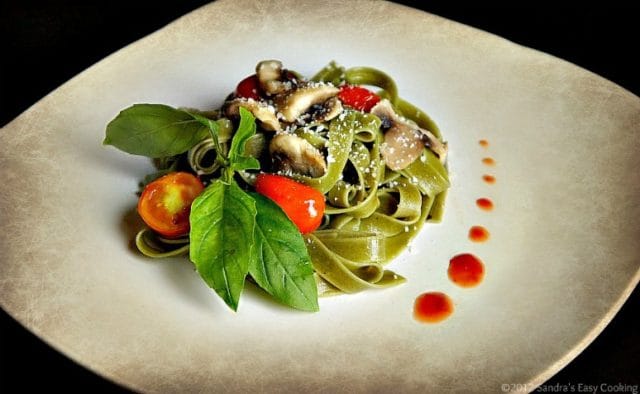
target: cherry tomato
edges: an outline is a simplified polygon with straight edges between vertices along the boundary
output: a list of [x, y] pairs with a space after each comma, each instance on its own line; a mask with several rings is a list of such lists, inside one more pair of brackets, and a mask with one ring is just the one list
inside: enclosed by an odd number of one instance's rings
[[369, 112], [373, 106], [380, 101], [380, 97], [366, 88], [350, 85], [345, 85], [340, 88], [340, 92], [338, 94], [338, 98], [347, 106], [351, 107], [360, 111]]
[[325, 208], [325, 204], [324, 195], [315, 189], [284, 176], [263, 173], [258, 175], [255, 186], [257, 192], [273, 200], [287, 215], [303, 234], [310, 233], [317, 229], [322, 221]]
[[240, 82], [237, 86], [234, 94], [238, 97], [246, 98], [250, 98], [256, 100], [260, 99], [260, 90], [258, 76], [254, 74], [247, 77]]
[[163, 176], [148, 184], [144, 189], [138, 202], [137, 210], [143, 220], [151, 229], [168, 238], [173, 238], [185, 235], [189, 232], [189, 216], [192, 202], [204, 189], [202, 182], [195, 176], [186, 172], [174, 172]]

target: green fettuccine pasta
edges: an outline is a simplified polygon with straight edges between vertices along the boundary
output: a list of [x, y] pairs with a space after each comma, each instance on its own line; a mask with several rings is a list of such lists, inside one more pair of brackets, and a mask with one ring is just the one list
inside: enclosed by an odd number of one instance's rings
[[[448, 173], [443, 164], [433, 152], [425, 148], [419, 158], [401, 171], [393, 171], [386, 167], [380, 152], [383, 136], [382, 123], [373, 123], [366, 138], [352, 139], [349, 157], [341, 157], [340, 166], [342, 174], [347, 168], [356, 175], [352, 184], [339, 178], [330, 188], [327, 182], [323, 183], [323, 190], [327, 191], [328, 219], [324, 229], [308, 236], [310, 254], [319, 280], [327, 283], [319, 287], [325, 294], [334, 294], [340, 291], [349, 293], [370, 288], [386, 287], [401, 283], [406, 279], [382, 267], [400, 254], [427, 221], [441, 221], [446, 191], [449, 186]], [[349, 84], [374, 86], [383, 89], [377, 93], [391, 102], [398, 114], [407, 118], [441, 138], [441, 134], [435, 122], [424, 112], [398, 96], [396, 84], [388, 75], [379, 70], [369, 67], [341, 68], [333, 62], [313, 77], [318, 81], [335, 83], [337, 78]], [[351, 125], [340, 124], [345, 128], [356, 133], [362, 122], [354, 115], [347, 120]]]
[[[312, 87], [339, 87], [323, 101], [314, 102], [293, 122], [284, 122], [277, 107], [280, 93], [268, 93], [269, 99], [262, 108], [247, 99], [239, 105], [246, 105], [258, 119], [256, 133], [246, 141], [244, 156], [260, 162], [260, 171], [277, 172], [277, 162], [281, 157], [270, 149], [270, 142], [278, 134], [293, 134], [303, 141], [300, 146], [307, 146], [321, 156], [325, 166], [320, 177], [301, 171], [290, 171], [286, 175], [323, 193], [325, 197], [324, 219], [319, 230], [303, 235], [320, 295], [331, 295], [390, 287], [403, 283], [407, 279], [386, 268], [390, 262], [404, 251], [426, 222], [438, 222], [442, 220], [449, 181], [446, 159], [441, 152], [431, 151], [429, 144], [417, 139], [424, 147], [415, 160], [401, 169], [392, 170], [385, 160], [385, 152], [389, 152], [387, 133], [394, 127], [388, 118], [351, 106], [338, 91], [344, 84], [376, 88], [377, 99], [387, 100], [399, 118], [417, 133], [425, 129], [442, 143], [442, 135], [435, 122], [423, 111], [399, 96], [395, 81], [386, 73], [371, 67], [344, 68], [332, 61], [311, 78]], [[171, 170], [182, 164], [206, 180], [222, 176], [224, 164], [220, 159], [228, 156], [232, 137], [233, 102], [228, 101], [222, 109], [211, 112], [210, 118], [215, 121], [220, 129], [218, 137], [201, 137], [186, 153], [170, 158]], [[189, 253], [189, 238], [163, 239], [149, 230], [142, 230], [136, 238], [136, 244], [142, 253], [151, 257], [168, 257]], [[257, 171], [250, 165], [237, 172], [236, 177], [243, 189], [251, 192]], [[323, 120], [322, 111], [331, 112], [332, 108], [341, 112]], [[283, 89], [282, 80], [262, 88]], [[339, 107], [331, 107], [328, 103], [336, 98], [343, 102]], [[206, 112], [198, 112], [199, 120], [206, 122]]]

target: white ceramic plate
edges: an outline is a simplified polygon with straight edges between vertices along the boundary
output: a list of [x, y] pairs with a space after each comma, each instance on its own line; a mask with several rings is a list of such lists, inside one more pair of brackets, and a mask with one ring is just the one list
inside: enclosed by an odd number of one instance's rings
[[[640, 182], [637, 134], [640, 130], [640, 100], [620, 87], [567, 63], [470, 28], [408, 8], [382, 2], [259, 3], [227, 0], [208, 5], [113, 55], [74, 78], [1, 130], [0, 178], [16, 186], [0, 191], [0, 209], [4, 229], [0, 234], [0, 305], [20, 322], [68, 356], [115, 381], [140, 391], [345, 391], [499, 391], [503, 383], [523, 383], [531, 390], [572, 359], [602, 330], [639, 281]], [[218, 106], [226, 94], [263, 58], [279, 58], [289, 67], [309, 76], [333, 58], [345, 66], [366, 65], [382, 68], [395, 78], [402, 96], [427, 111], [439, 124], [450, 146], [451, 191], [443, 224], [426, 227], [407, 252], [390, 266], [410, 281], [395, 289], [321, 300], [321, 311], [315, 315], [283, 309], [250, 291], [243, 296], [238, 314], [230, 312], [184, 261], [148, 261], [129, 248], [137, 181], [151, 169], [147, 161], [101, 146], [105, 124], [122, 109], [137, 101], [203, 108]], [[447, 321], [436, 325], [419, 324], [411, 317], [414, 297], [429, 290], [445, 291], [455, 301], [456, 311]], [[487, 276], [479, 288], [459, 289], [445, 276], [449, 258], [460, 252], [474, 252], [486, 262]], [[479, 224], [489, 228], [492, 236], [485, 244], [472, 244], [467, 238], [468, 227]], [[491, 197], [497, 208], [489, 214], [474, 206], [477, 197]], [[497, 183], [489, 186], [480, 179], [486, 171], [496, 176]], [[496, 167], [485, 167], [479, 160], [488, 155], [497, 161]], [[480, 138], [491, 142], [487, 150], [477, 145]]]

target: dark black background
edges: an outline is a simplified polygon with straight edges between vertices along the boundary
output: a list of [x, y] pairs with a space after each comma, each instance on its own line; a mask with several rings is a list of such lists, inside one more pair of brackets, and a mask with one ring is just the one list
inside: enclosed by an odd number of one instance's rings
[[[0, 7], [1, 66], [0, 79], [0, 124], [5, 125], [39, 99], [81, 71], [109, 54], [207, 2], [194, 0], [167, 3], [146, 0], [85, 2], [64, 0], [54, 1], [2, 1]], [[637, 57], [640, 35], [638, 28], [639, 13], [637, 8], [609, 8], [605, 6], [556, 7], [526, 6], [495, 8], [481, 2], [482, 6], [456, 8], [440, 4], [414, 5], [430, 12], [495, 33], [518, 43], [547, 52], [575, 63], [617, 83], [635, 94], [640, 96], [640, 62]], [[15, 387], [21, 391], [62, 389], [101, 390], [120, 392], [126, 390], [95, 375], [56, 352], [23, 328], [0, 309], [0, 393]], [[640, 293], [637, 289], [608, 327], [583, 353], [545, 384], [607, 383], [640, 384], [640, 326], [636, 319], [640, 311]]]

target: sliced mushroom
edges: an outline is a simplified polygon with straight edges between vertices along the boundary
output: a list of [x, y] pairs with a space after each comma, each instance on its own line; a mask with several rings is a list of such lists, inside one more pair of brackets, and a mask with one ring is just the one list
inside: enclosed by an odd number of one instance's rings
[[275, 108], [264, 102], [253, 100], [254, 99], [237, 98], [227, 103], [225, 113], [229, 116], [239, 116], [239, 107], [243, 107], [248, 110], [262, 123], [262, 127], [267, 130], [278, 131], [282, 130], [281, 126], [276, 116]]
[[446, 144], [441, 142], [435, 135], [428, 130], [421, 128], [414, 123], [401, 117], [396, 113], [388, 100], [383, 99], [371, 109], [371, 113], [379, 117], [383, 123], [383, 127], [388, 128], [384, 135], [385, 139], [381, 151], [383, 157], [388, 167], [397, 171], [405, 168], [421, 155], [422, 151], [426, 147], [433, 151], [443, 163], [446, 160], [447, 148]]
[[339, 89], [331, 84], [321, 83], [310, 83], [287, 94], [276, 97], [276, 103], [283, 119], [287, 122], [293, 122], [301, 115], [306, 112], [314, 105], [323, 103], [332, 97], [336, 96], [339, 91]]
[[419, 132], [400, 123], [388, 130], [385, 134], [385, 141], [381, 148], [381, 153], [388, 167], [395, 171], [402, 170], [408, 166], [421, 155], [425, 147], [420, 139]]
[[258, 63], [256, 67], [256, 74], [258, 78], [260, 86], [267, 95], [273, 95], [285, 92], [287, 90], [291, 89], [291, 83], [287, 81], [283, 81], [283, 72], [282, 63], [277, 60], [266, 60]]
[[324, 175], [327, 169], [327, 165], [323, 156], [311, 143], [293, 134], [277, 134], [271, 141], [269, 148], [270, 153], [273, 159], [276, 170], [287, 172], [292, 172], [316, 178]]
[[335, 96], [325, 101], [325, 102], [318, 110], [313, 113], [312, 118], [315, 121], [321, 122], [328, 121], [336, 117], [342, 112], [343, 108], [341, 101]]

